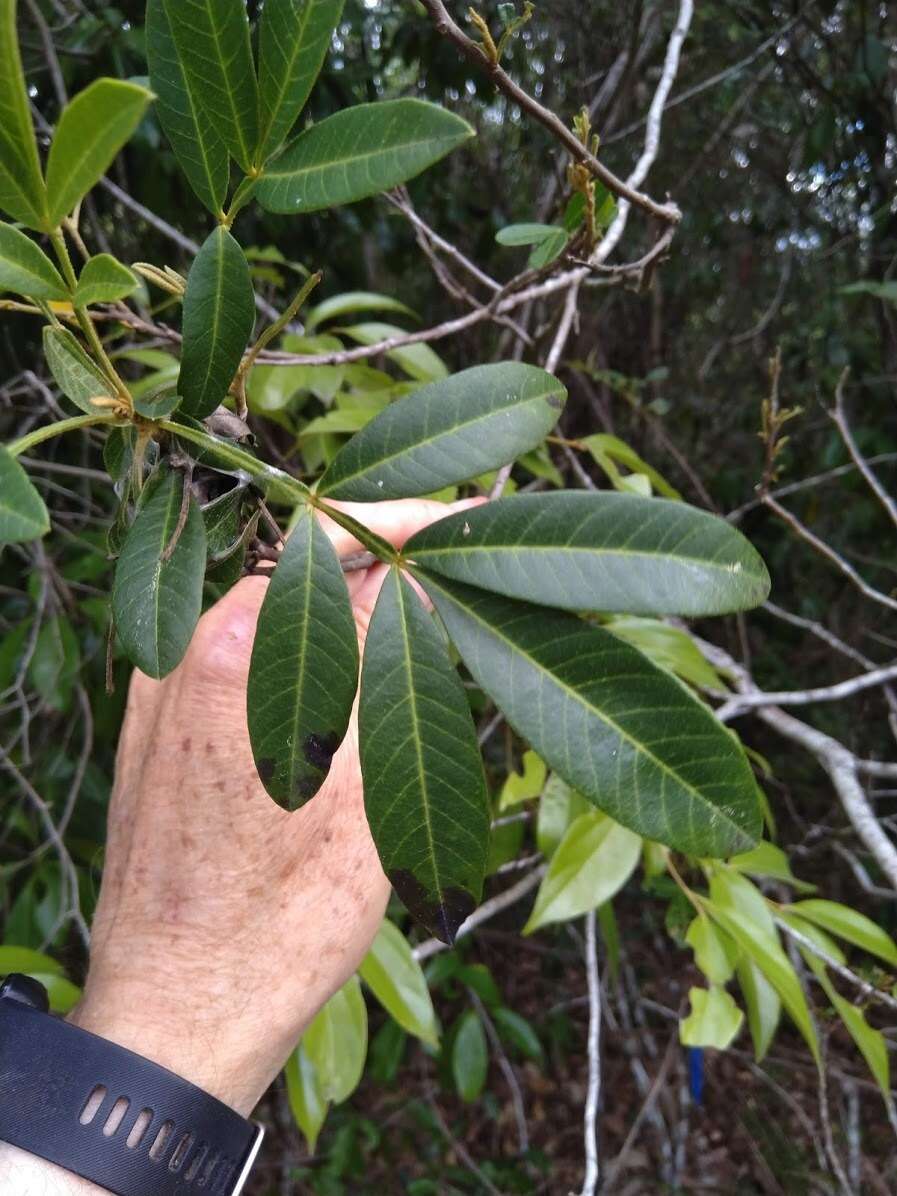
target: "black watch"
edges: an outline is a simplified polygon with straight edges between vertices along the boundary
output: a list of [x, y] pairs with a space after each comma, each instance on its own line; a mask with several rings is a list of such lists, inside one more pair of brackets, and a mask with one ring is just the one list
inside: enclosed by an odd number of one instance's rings
[[0, 984], [0, 1139], [59, 1166], [119, 1196], [235, 1196], [243, 1190], [263, 1139], [262, 1127], [243, 1118], [224, 1103], [166, 1069], [122, 1047], [50, 1015], [46, 989], [33, 978], [15, 974]]

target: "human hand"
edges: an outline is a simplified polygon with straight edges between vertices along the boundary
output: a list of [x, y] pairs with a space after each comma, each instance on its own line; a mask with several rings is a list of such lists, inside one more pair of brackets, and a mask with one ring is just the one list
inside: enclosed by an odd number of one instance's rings
[[[255, 626], [268, 582], [261, 576], [243, 579], [201, 619], [183, 662], [162, 682], [134, 673], [118, 754], [103, 881], [93, 928], [90, 968], [83, 1001], [70, 1020], [170, 1068], [246, 1114], [263, 1094], [319, 1007], [355, 972], [382, 920], [389, 892], [365, 819], [355, 714], [323, 787], [312, 801], [293, 814], [276, 807], [259, 782], [251, 755], [246, 718], [246, 685]], [[432, 521], [473, 504], [409, 501], [339, 506], [396, 546]], [[346, 575], [361, 645], [385, 574], [385, 565]], [[361, 546], [325, 516], [321, 522], [342, 557]]]

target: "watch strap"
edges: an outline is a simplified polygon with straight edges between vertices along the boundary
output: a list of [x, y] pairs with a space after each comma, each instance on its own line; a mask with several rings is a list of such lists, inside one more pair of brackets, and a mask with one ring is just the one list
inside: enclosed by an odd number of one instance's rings
[[0, 988], [0, 1139], [72, 1172], [120, 1196], [235, 1196], [242, 1191], [261, 1143], [263, 1130], [200, 1088], [146, 1058], [48, 1014], [28, 977], [12, 976]]

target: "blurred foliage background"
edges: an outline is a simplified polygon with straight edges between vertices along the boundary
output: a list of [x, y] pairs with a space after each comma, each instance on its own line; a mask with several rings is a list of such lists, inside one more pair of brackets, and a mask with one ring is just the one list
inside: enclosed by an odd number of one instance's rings
[[[846, 365], [846, 406], [858, 445], [890, 484], [897, 461], [897, 209], [895, 205], [897, 9], [874, 0], [700, 0], [663, 125], [660, 154], [648, 181], [652, 196], [674, 198], [685, 215], [667, 259], [645, 285], [587, 286], [559, 371], [571, 393], [562, 432], [571, 439], [602, 431], [623, 438], [692, 502], [733, 516], [764, 554], [774, 579], [773, 602], [800, 619], [819, 623], [878, 665], [895, 659], [896, 625], [754, 500], [765, 462], [758, 432], [772, 354], [781, 351], [780, 402], [797, 408], [776, 484], [808, 483], [788, 498], [800, 518], [886, 594], [895, 591], [894, 529], [854, 469], [836, 472], [850, 460], [827, 411]], [[527, 910], [515, 907], [427, 967], [437, 1013], [450, 1034], [440, 1053], [409, 1040], [373, 1007], [366, 1075], [351, 1100], [335, 1109], [312, 1153], [304, 1147], [281, 1084], [264, 1108], [272, 1132], [252, 1193], [569, 1192], [581, 1183], [586, 1024], [581, 927], [569, 922], [520, 939]], [[893, 1135], [874, 1087], [840, 1029], [828, 1041], [831, 1109], [821, 1112], [813, 1065], [793, 1029], [783, 1030], [761, 1068], [740, 1039], [726, 1054], [692, 1055], [679, 1045], [675, 1023], [696, 973], [670, 893], [635, 878], [615, 900], [617, 939], [605, 932], [602, 1160], [623, 1159], [613, 1192], [803, 1193], [844, 1191], [824, 1161], [831, 1136], [853, 1191], [887, 1193], [897, 1184]], [[50, 539], [4, 556], [0, 603], [0, 682], [3, 747], [18, 769], [0, 773], [0, 912], [3, 943], [48, 951], [76, 982], [83, 976], [84, 953], [64, 913], [65, 880], [44, 835], [41, 802], [63, 820], [87, 918], [99, 884], [106, 809], [127, 677], [116, 661], [113, 693], [106, 693], [107, 562], [102, 547], [112, 505], [92, 440], [55, 442], [40, 484], [55, 517]], [[410, 185], [414, 205], [433, 228], [500, 281], [523, 267], [526, 251], [496, 244], [496, 231], [515, 221], [557, 221], [569, 196], [559, 147], [438, 35], [414, 2], [350, 2], [309, 108], [317, 119], [353, 102], [418, 94], [446, 105], [476, 126], [477, 140]], [[567, 122], [586, 105], [606, 163], [624, 177], [637, 157], [676, 5], [668, 1], [544, 0], [505, 53], [508, 73]], [[363, 289], [395, 297], [433, 325], [464, 309], [437, 281], [401, 212], [381, 199], [292, 221], [248, 208], [237, 218], [241, 243], [255, 247], [256, 289], [280, 307], [297, 271], [323, 269], [317, 299]], [[895, 930], [894, 894], [877, 883], [819, 766], [759, 722], [738, 726], [748, 746], [765, 758], [778, 838], [798, 875]], [[209, 228], [151, 114], [88, 204], [89, 227], [121, 258], [186, 268], [188, 241], [202, 240]], [[71, 93], [98, 75], [145, 76], [143, 3], [31, 0], [20, 5], [25, 65], [37, 109], [52, 123], [61, 81]], [[831, 684], [851, 668], [805, 628], [763, 611], [715, 623], [711, 634], [770, 691]], [[39, 321], [3, 313], [0, 323], [0, 437], [27, 432], [50, 397], [39, 363]], [[865, 757], [886, 758], [894, 745], [881, 692], [871, 688], [843, 703], [813, 706], [811, 721]], [[489, 321], [433, 346], [453, 370], [509, 354], [514, 334]], [[502, 727], [486, 748], [495, 793], [521, 761], [522, 746]], [[557, 312], [544, 303], [525, 311], [528, 361], [544, 358]], [[526, 821], [496, 830], [497, 862], [534, 851]], [[500, 1053], [465, 1028], [479, 1001], [505, 1026]], [[254, 429], [267, 450], [284, 457], [290, 442], [282, 421], [256, 414]], [[639, 217], [628, 226], [626, 260], [650, 249], [656, 231]], [[303, 422], [327, 414], [327, 394], [308, 386], [297, 410]], [[896, 791], [883, 780], [873, 796], [882, 825], [897, 814]], [[53, 40], [62, 77], [54, 80], [36, 13]], [[26, 677], [17, 674], [24, 644], [36, 635]], [[550, 466], [576, 486], [559, 451]], [[892, 1045], [897, 1030], [878, 1022]], [[481, 8], [495, 24], [497, 4]]]

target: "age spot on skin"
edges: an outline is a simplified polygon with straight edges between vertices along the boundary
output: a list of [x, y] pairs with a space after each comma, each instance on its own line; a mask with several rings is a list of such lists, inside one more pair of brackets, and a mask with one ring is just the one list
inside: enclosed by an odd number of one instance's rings
[[189, 753], [192, 747], [192, 741], [190, 737], [185, 737], [182, 741], [181, 748], [184, 753]]

